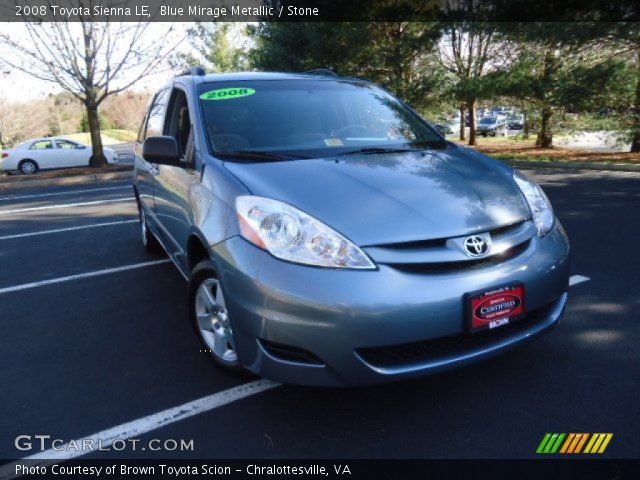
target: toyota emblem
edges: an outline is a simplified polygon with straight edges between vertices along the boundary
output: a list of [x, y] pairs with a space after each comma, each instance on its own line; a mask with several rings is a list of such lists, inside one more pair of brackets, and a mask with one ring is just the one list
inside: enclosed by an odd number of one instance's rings
[[463, 243], [465, 251], [470, 257], [479, 257], [483, 256], [488, 253], [489, 248], [489, 244], [487, 240], [480, 236], [471, 236], [466, 238]]

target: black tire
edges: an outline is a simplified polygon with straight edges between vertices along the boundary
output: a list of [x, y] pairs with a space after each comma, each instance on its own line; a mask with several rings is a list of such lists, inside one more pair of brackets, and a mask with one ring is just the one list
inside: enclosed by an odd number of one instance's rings
[[[239, 362], [236, 353], [235, 360], [225, 360], [215, 353], [205, 338], [199, 324], [198, 317], [198, 309], [202, 307], [198, 302], [198, 292], [201, 286], [207, 282], [216, 281], [216, 288], [222, 288], [219, 282], [214, 264], [210, 259], [199, 262], [193, 270], [189, 281], [188, 296], [190, 321], [202, 345], [201, 351], [207, 355], [209, 359], [222, 369], [236, 373], [251, 375]], [[235, 345], [233, 345], [233, 338], [231, 333], [231, 349], [235, 354]], [[224, 310], [226, 319], [230, 326], [230, 321], [226, 316], [226, 310]], [[212, 295], [217, 298], [216, 291]], [[234, 329], [229, 328], [230, 332]], [[223, 297], [220, 291], [220, 296]]]
[[26, 175], [33, 174], [37, 173], [39, 171], [39, 167], [37, 163], [33, 160], [29, 159], [26, 159], [19, 162], [18, 168], [21, 173]]
[[140, 233], [143, 246], [149, 253], [158, 253], [162, 251], [162, 248], [159, 242], [155, 236], [148, 227], [146, 220], [146, 215], [143, 209], [139, 204]]

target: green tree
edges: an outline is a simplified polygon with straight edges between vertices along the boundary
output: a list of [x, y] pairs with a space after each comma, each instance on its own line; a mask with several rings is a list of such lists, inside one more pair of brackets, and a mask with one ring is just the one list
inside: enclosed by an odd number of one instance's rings
[[399, 22], [339, 23], [303, 22], [293, 23], [263, 22], [249, 30], [255, 46], [250, 55], [251, 62], [256, 68], [264, 70], [303, 71], [319, 68], [328, 68], [341, 75], [365, 78], [380, 84], [405, 100], [416, 108], [423, 108], [434, 96], [434, 92], [443, 85], [438, 76], [432, 73], [436, 70], [434, 52], [440, 34], [438, 25], [433, 23]]
[[640, 25], [635, 22], [619, 22], [602, 26], [608, 29], [602, 54], [608, 57], [609, 61], [618, 63], [618, 69], [616, 75], [612, 77], [607, 89], [608, 96], [606, 106], [612, 108], [618, 112], [619, 126], [631, 143], [630, 152], [640, 152]]
[[190, 53], [179, 53], [172, 58], [172, 66], [183, 69], [195, 66], [202, 66], [206, 71], [214, 73], [221, 73], [245, 70], [249, 65], [244, 44], [245, 37], [238, 24], [223, 22], [218, 23], [210, 22], [197, 22], [195, 26], [187, 30], [187, 39], [192, 47]]
[[532, 22], [523, 24], [511, 25], [507, 33], [513, 41], [517, 50], [517, 57], [508, 70], [499, 72], [489, 79], [494, 86], [496, 93], [511, 96], [528, 102], [537, 110], [539, 121], [536, 145], [543, 148], [551, 148], [553, 144], [553, 118], [555, 113], [561, 110], [577, 112], [594, 107], [602, 99], [611, 80], [619, 69], [614, 62], [604, 60], [598, 55], [596, 46], [601, 42], [604, 31], [598, 24]]
[[509, 60], [506, 38], [501, 33], [496, 24], [481, 22], [452, 22], [444, 25], [442, 39], [439, 50], [439, 60], [442, 66], [449, 74], [448, 85], [450, 85], [449, 93], [460, 107], [460, 138], [464, 140], [464, 116], [463, 109], [467, 110], [470, 124], [469, 145], [476, 145], [476, 109], [478, 99], [487, 95], [486, 91], [492, 87], [486, 83], [486, 77], [488, 73], [504, 66]]

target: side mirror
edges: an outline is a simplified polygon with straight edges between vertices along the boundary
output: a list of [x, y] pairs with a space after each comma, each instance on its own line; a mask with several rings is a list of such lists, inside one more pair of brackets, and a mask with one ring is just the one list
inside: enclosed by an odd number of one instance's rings
[[168, 136], [157, 136], [153, 137], [150, 137], [145, 140], [142, 147], [142, 155], [145, 161], [152, 163], [159, 164], [171, 165], [175, 166], [180, 165], [178, 146], [175, 138]]

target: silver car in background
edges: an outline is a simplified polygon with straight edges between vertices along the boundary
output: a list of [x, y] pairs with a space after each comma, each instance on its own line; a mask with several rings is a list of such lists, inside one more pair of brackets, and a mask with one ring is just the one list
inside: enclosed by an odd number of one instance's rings
[[148, 250], [163, 246], [189, 284], [189, 318], [209, 357], [219, 365], [232, 370], [244, 370], [287, 383], [331, 386], [369, 384], [425, 375], [485, 359], [535, 337], [558, 323], [567, 301], [570, 244], [542, 189], [526, 176], [485, 155], [447, 141], [404, 103], [371, 83], [327, 74], [254, 73], [207, 75], [196, 69], [169, 82], [152, 100], [135, 149], [134, 189], [140, 212], [141, 238]]

